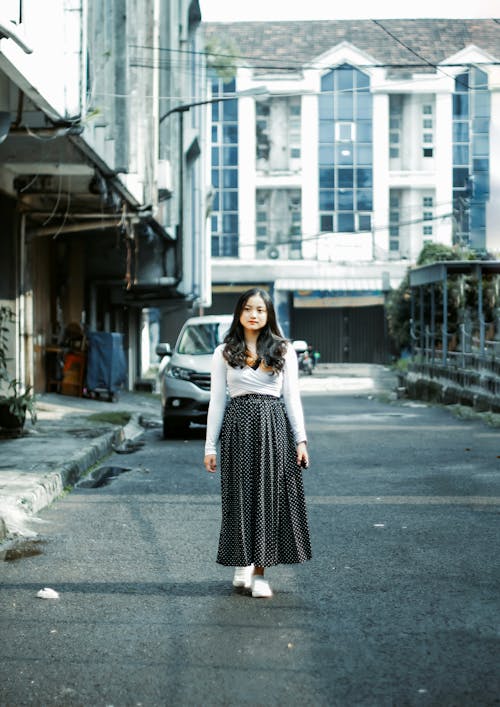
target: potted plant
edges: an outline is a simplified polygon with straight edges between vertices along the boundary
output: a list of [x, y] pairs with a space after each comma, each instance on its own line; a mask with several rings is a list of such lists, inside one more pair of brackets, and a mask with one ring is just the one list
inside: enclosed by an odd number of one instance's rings
[[23, 392], [19, 381], [9, 375], [7, 362], [8, 344], [10, 329], [9, 325], [14, 322], [14, 312], [10, 307], [2, 305], [0, 309], [0, 427], [12, 430], [18, 430], [23, 428], [27, 412], [33, 424], [36, 422], [36, 404], [31, 385], [27, 386]]

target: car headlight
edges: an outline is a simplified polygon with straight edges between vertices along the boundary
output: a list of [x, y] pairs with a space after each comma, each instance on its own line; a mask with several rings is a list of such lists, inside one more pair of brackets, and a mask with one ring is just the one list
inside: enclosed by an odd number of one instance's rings
[[172, 367], [167, 367], [166, 376], [178, 379], [186, 380], [190, 380], [193, 372], [192, 370], [180, 367], [174, 366], [170, 366]]

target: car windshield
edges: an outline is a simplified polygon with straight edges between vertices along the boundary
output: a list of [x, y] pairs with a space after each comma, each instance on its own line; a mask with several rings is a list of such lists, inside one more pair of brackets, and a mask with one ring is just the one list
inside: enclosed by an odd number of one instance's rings
[[211, 354], [222, 341], [230, 326], [229, 322], [219, 323], [221, 322], [213, 322], [211, 323], [194, 324], [186, 327], [180, 339], [177, 350], [181, 354], [198, 355]]

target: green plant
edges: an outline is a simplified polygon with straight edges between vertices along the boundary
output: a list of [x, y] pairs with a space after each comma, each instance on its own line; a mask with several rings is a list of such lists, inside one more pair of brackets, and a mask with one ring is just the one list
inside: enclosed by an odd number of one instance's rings
[[[388, 322], [389, 332], [393, 340], [400, 351], [410, 347], [411, 343], [410, 325], [411, 313], [411, 291], [408, 271], [398, 288], [389, 293], [386, 304], [386, 313]], [[420, 266], [442, 261], [466, 260], [472, 257], [470, 252], [461, 250], [455, 247], [434, 243], [429, 243], [424, 246], [418, 257], [416, 265]], [[455, 331], [458, 323], [458, 311], [460, 296], [460, 289], [459, 276], [450, 275], [448, 279], [448, 327], [450, 332]], [[435, 293], [436, 301], [437, 322], [438, 331], [441, 324], [439, 317], [442, 307], [442, 290], [438, 286]], [[425, 298], [427, 308], [429, 308], [429, 296]], [[428, 294], [428, 286], [423, 290]]]
[[205, 48], [207, 67], [220, 78], [227, 82], [231, 80], [235, 77], [237, 68], [238, 50], [234, 43], [230, 40], [222, 41], [216, 37], [212, 37], [206, 41]]
[[31, 422], [34, 424], [37, 418], [36, 409], [36, 400], [32, 390], [32, 386], [28, 386], [22, 391], [21, 382], [10, 376], [8, 368], [8, 355], [9, 335], [16, 316], [10, 307], [3, 305], [0, 308], [0, 386], [4, 392], [0, 392], [0, 406], [7, 409], [9, 413], [17, 422], [17, 427], [22, 427], [25, 421], [26, 413], [30, 415]]

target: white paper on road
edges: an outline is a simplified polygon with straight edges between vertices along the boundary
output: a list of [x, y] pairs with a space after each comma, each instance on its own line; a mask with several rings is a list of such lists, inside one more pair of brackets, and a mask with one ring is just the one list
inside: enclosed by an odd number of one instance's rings
[[59, 597], [59, 593], [53, 589], [49, 588], [46, 587], [46, 588], [39, 590], [37, 594], [37, 597], [44, 599], [58, 599]]

